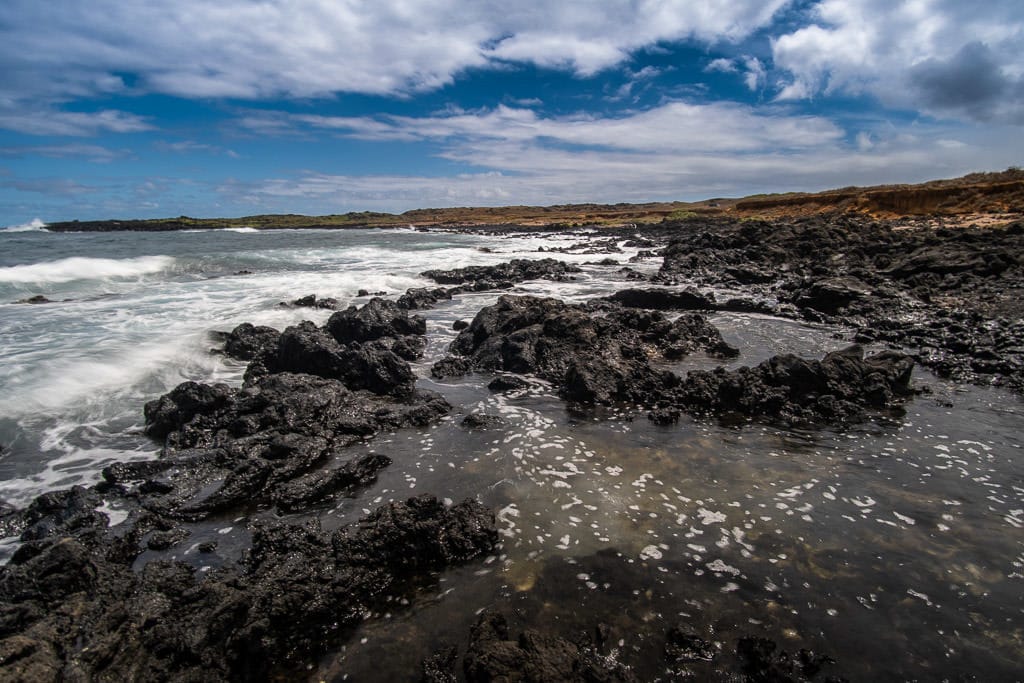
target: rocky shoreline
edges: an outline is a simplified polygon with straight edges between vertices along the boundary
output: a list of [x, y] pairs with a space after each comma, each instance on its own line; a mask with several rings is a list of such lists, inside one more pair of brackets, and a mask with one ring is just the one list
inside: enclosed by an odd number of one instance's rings
[[[436, 492], [377, 506], [354, 524], [326, 532], [318, 519], [328, 501], [359, 496], [393, 460], [383, 454], [349, 454], [383, 433], [435, 424], [454, 409], [443, 395], [419, 388], [411, 363], [423, 358], [428, 327], [418, 312], [468, 292], [507, 290], [526, 280], [571, 280], [580, 269], [551, 258], [422, 273], [438, 285], [336, 311], [321, 327], [309, 321], [282, 330], [245, 324], [221, 335], [224, 355], [249, 363], [241, 388], [187, 382], [145, 405], [146, 432], [163, 446], [156, 460], [108, 466], [101, 484], [43, 494], [25, 509], [0, 508], [0, 530], [22, 543], [0, 575], [0, 677], [16, 680], [269, 680], [300, 677], [310, 663], [341, 646], [367, 614], [405, 599], [444, 571], [501, 551], [494, 512], [473, 499], [454, 503]], [[505, 294], [464, 323], [446, 356], [429, 370], [436, 379], [482, 374], [496, 393], [523, 387], [524, 378], [544, 380], [575, 410], [627, 405], [656, 424], [670, 424], [685, 414], [739, 425], [753, 423], [839, 430], [860, 422], [892, 420], [922, 390], [911, 381], [915, 363], [951, 379], [1024, 391], [1024, 222], [998, 228], [926, 229], [848, 216], [789, 221], [694, 220], [580, 236], [594, 255], [616, 253], [624, 242], [641, 249], [637, 260], [661, 263], [651, 277], [633, 270], [632, 286], [578, 305], [551, 298]], [[409, 677], [431, 681], [635, 681], [628, 663], [615, 659], [604, 625], [573, 641], [539, 626], [516, 635], [500, 613], [484, 610], [463, 643], [440, 650]], [[716, 680], [833, 680], [843, 667], [823, 655], [757, 638], [743, 638], [721, 651], [683, 622], [664, 633], [663, 668], [679, 678], [697, 675]], [[782, 353], [752, 367], [692, 371], [682, 377], [665, 366], [695, 353], [728, 360], [738, 355], [707, 317], [722, 310], [816, 322], [836, 329], [849, 346], [813, 361]], [[183, 544], [198, 524], [219, 519], [245, 519], [254, 510], [274, 510], [280, 519], [252, 521], [241, 557], [203, 574], [181, 560], [139, 558]], [[102, 505], [114, 501], [129, 512], [125, 522], [112, 527]], [[206, 542], [199, 552], [218, 552]]]

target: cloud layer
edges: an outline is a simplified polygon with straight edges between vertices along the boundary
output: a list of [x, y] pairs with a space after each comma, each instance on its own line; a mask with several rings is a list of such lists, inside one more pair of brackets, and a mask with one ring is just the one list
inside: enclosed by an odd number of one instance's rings
[[175, 0], [5, 0], [0, 6], [0, 208], [21, 221], [39, 215], [236, 214], [266, 211], [397, 210], [425, 205], [645, 201], [927, 179], [1024, 163], [1024, 7], [1019, 0], [993, 0], [973, 6], [956, 0], [573, 0], [562, 2], [475, 0]]
[[1017, 0], [992, 0], [978, 4], [949, 0], [920, 0], [900, 2], [889, 0], [824, 0], [811, 8], [807, 25], [773, 39], [773, 64], [782, 77], [779, 99], [795, 100], [839, 94], [871, 94], [890, 106], [914, 109], [940, 116], [1024, 123], [1024, 6]]
[[554, 4], [532, 0], [510, 3], [493, 0], [378, 0], [372, 3], [331, 0], [245, 0], [150, 2], [55, 0], [6, 0], [0, 12], [0, 61], [10, 76], [0, 91], [8, 100], [29, 94], [53, 98], [129, 89], [122, 75], [133, 74], [143, 89], [185, 97], [308, 97], [340, 92], [392, 94], [436, 88], [449, 82], [461, 71], [506, 60], [566, 68], [584, 76], [623, 62], [631, 51], [663, 41], [694, 39], [708, 43], [740, 40], [767, 23], [788, 0], [646, 0], [568, 1]]

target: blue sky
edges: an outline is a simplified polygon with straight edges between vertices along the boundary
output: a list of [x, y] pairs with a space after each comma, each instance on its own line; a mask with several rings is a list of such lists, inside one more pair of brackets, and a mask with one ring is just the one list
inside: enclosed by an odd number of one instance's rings
[[489, 0], [219, 0], [4, 0], [0, 13], [0, 225], [69, 219], [398, 211], [420, 207], [679, 200], [931, 179], [1024, 164], [1024, 5], [1017, 0], [964, 3], [958, 0], [621, 0], [506, 3]]

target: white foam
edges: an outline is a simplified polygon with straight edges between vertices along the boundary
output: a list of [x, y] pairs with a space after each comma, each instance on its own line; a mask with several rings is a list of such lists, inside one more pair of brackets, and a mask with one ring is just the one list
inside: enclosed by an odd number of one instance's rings
[[125, 259], [114, 259], [83, 257], [71, 257], [54, 261], [0, 268], [0, 282], [21, 284], [44, 283], [62, 283], [83, 280], [136, 278], [144, 275], [169, 270], [176, 260], [169, 256], [156, 255]]
[[7, 226], [4, 230], [8, 232], [46, 231], [47, 224], [37, 217], [25, 224], [11, 226]]
[[657, 546], [649, 545], [642, 549], [639, 555], [641, 560], [656, 559], [661, 559], [663, 555], [661, 550]]

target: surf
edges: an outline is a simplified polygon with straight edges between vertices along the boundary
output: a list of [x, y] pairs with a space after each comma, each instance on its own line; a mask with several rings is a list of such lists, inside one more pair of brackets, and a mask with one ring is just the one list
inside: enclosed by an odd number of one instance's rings
[[19, 284], [55, 284], [82, 280], [125, 279], [133, 278], [169, 270], [174, 266], [175, 259], [169, 256], [158, 255], [121, 259], [98, 258], [92, 257], [72, 257], [51, 261], [0, 268], [0, 283]]

